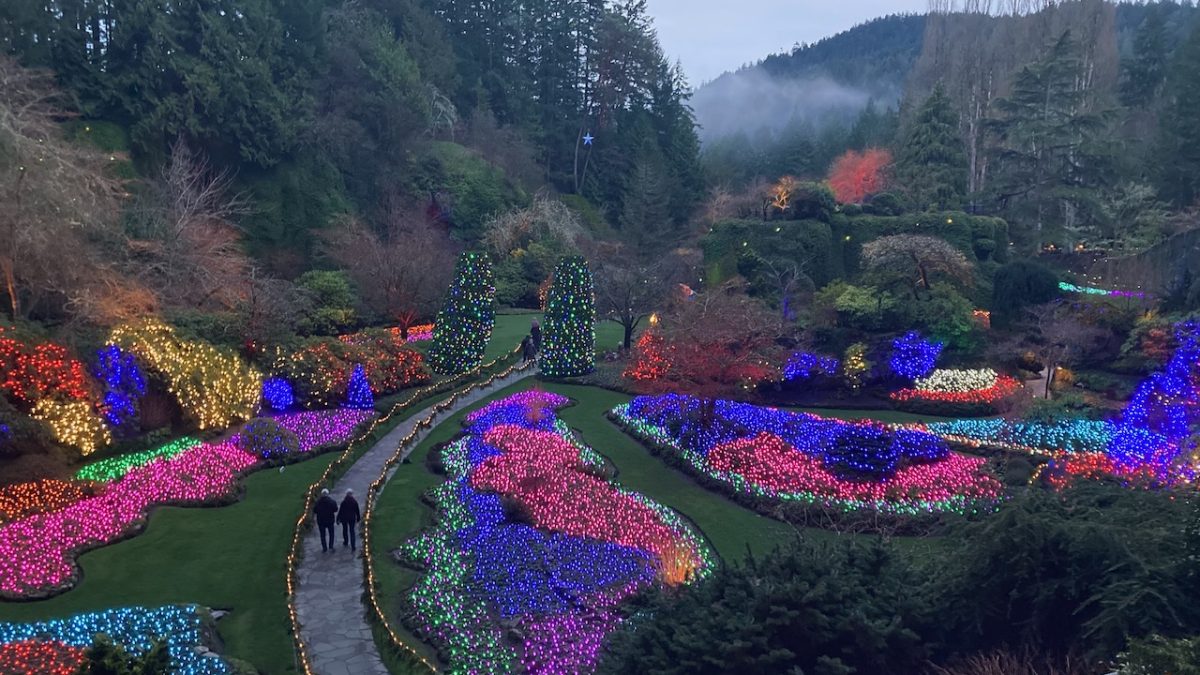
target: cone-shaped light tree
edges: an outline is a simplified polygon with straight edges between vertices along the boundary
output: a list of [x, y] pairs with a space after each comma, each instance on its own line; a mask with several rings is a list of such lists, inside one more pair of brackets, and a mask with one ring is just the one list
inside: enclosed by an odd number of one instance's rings
[[491, 265], [482, 253], [467, 252], [460, 255], [456, 268], [455, 278], [451, 285], [442, 309], [437, 316], [429, 358], [432, 369], [439, 374], [460, 374], [479, 365], [492, 332], [495, 316], [495, 290]]
[[575, 256], [562, 259], [555, 268], [544, 320], [544, 338], [540, 361], [541, 373], [551, 377], [569, 377], [587, 374], [594, 369], [595, 355], [595, 300], [593, 278], [587, 263], [582, 257]]

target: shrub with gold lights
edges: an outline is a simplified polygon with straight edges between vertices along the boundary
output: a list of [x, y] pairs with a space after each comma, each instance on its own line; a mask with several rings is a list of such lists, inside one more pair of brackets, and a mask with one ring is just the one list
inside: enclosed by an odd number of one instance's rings
[[248, 419], [253, 416], [261, 397], [262, 375], [231, 351], [223, 350], [203, 341], [184, 339], [171, 327], [157, 320], [148, 320], [119, 327], [111, 333], [109, 342], [133, 353], [146, 368], [160, 376], [187, 416], [201, 429], [215, 429]]
[[84, 456], [88, 455], [112, 442], [112, 437], [103, 418], [89, 401], [61, 401], [50, 397], [37, 401], [31, 414], [33, 418], [48, 424], [58, 442], [76, 449]]

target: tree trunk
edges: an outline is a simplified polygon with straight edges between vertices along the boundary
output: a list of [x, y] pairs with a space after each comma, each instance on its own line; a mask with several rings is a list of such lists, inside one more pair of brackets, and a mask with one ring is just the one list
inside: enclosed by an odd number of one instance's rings
[[625, 350], [630, 350], [632, 343], [632, 336], [634, 329], [634, 324], [631, 322], [627, 322], [623, 324], [624, 336], [624, 340], [623, 342]]
[[18, 319], [20, 307], [15, 285], [15, 279], [12, 260], [6, 258], [0, 266], [3, 268], [3, 272], [5, 287], [10, 299], [10, 307], [13, 320]]

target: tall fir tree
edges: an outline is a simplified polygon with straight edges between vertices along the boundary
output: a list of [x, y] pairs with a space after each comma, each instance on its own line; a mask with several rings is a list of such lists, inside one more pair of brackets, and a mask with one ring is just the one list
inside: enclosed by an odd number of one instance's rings
[[436, 373], [449, 375], [466, 372], [480, 364], [494, 325], [495, 311], [495, 289], [491, 264], [483, 254], [476, 252], [466, 252], [460, 255], [456, 268], [456, 276], [449, 289], [443, 308], [437, 316], [429, 359], [431, 366]]
[[1120, 91], [1122, 103], [1131, 107], [1145, 107], [1155, 100], [1167, 76], [1168, 56], [1168, 40], [1166, 23], [1163, 11], [1157, 4], [1150, 4], [1147, 9], [1147, 16], [1139, 27], [1134, 38], [1132, 56], [1124, 63]]
[[1161, 135], [1157, 157], [1160, 194], [1181, 206], [1193, 205], [1200, 197], [1200, 27], [1199, 22], [1187, 40], [1179, 49], [1174, 59], [1167, 88], [1168, 98], [1162, 121]]
[[592, 274], [585, 259], [578, 256], [566, 257], [556, 266], [549, 294], [543, 330], [545, 336], [539, 364], [543, 374], [552, 377], [570, 377], [583, 375], [593, 371], [595, 363], [595, 294]]
[[951, 209], [960, 207], [966, 192], [968, 167], [965, 147], [959, 131], [957, 115], [950, 100], [940, 83], [918, 110], [905, 135], [897, 158], [896, 181], [907, 192], [917, 208]]

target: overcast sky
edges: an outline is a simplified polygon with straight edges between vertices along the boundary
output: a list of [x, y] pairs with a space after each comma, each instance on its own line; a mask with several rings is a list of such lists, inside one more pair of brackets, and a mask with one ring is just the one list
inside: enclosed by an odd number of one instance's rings
[[769, 54], [791, 49], [795, 43], [812, 42], [836, 34], [868, 19], [893, 13], [925, 11], [928, 0], [649, 0], [648, 5], [663, 46], [671, 60], [681, 60], [691, 84], [696, 87], [728, 70], [759, 60]]

